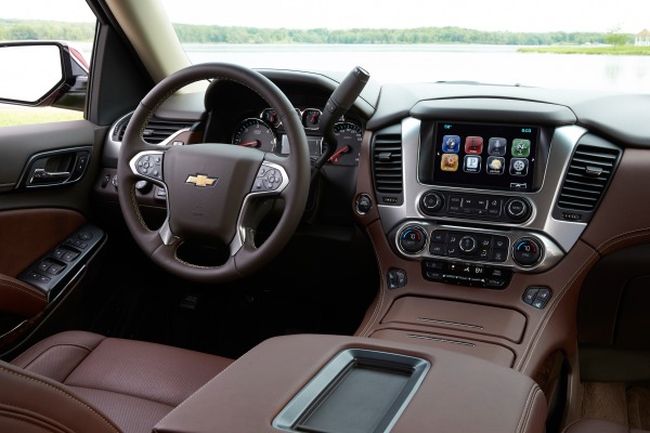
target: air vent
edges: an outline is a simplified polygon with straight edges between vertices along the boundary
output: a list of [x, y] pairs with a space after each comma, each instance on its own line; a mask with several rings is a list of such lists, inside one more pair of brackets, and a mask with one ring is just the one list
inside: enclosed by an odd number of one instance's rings
[[[153, 144], [157, 144], [163, 141], [171, 135], [179, 130], [186, 128], [190, 128], [194, 122], [189, 120], [166, 119], [156, 118], [151, 118], [143, 132], [143, 136], [146, 141]], [[112, 137], [113, 141], [121, 142], [123, 138], [126, 128], [130, 119], [130, 115], [120, 120], [114, 129]]]
[[621, 153], [619, 149], [606, 142], [607, 146], [597, 146], [585, 144], [578, 145], [571, 159], [568, 170], [561, 189], [557, 204], [561, 214], [562, 219], [571, 220], [586, 220], [596, 208], [609, 182], [616, 167]]
[[393, 204], [398, 205], [402, 203], [403, 182], [402, 151], [401, 133], [385, 133], [379, 132], [375, 138], [373, 152], [373, 170], [375, 186], [379, 199], [382, 204]]

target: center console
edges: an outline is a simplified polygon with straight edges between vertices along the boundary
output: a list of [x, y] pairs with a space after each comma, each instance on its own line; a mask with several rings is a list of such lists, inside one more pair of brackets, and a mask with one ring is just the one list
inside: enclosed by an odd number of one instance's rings
[[[365, 134], [353, 207], [359, 223], [366, 229], [373, 243], [382, 277], [381, 289], [358, 330], [357, 335], [465, 353], [533, 375], [554, 370], [559, 358], [573, 356], [571, 333], [575, 326], [575, 304], [580, 283], [599, 255], [581, 239], [613, 176], [622, 154], [621, 149], [576, 125], [576, 118], [567, 107], [530, 101], [475, 97], [421, 101], [411, 108], [409, 115], [392, 126], [384, 126]], [[540, 384], [552, 382], [548, 375], [538, 380]]]
[[272, 432], [337, 433], [402, 433], [423, 432], [540, 433], [544, 431], [546, 411], [545, 399], [539, 387], [526, 376], [478, 359], [445, 351], [372, 339], [321, 335], [296, 335], [267, 340], [246, 354], [196, 392], [159, 422], [154, 431], [158, 433], [249, 433]]

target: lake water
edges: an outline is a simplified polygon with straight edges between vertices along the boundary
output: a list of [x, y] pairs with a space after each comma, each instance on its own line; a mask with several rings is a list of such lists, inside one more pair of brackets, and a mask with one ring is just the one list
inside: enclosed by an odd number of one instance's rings
[[185, 48], [189, 58], [194, 63], [213, 61], [233, 62], [256, 68], [277, 68], [328, 71], [346, 71], [357, 65], [366, 68], [375, 79], [382, 83], [395, 82], [419, 82], [467, 80], [499, 84], [518, 84], [554, 88], [597, 89], [650, 94], [650, 56], [616, 56], [519, 53], [516, 46], [454, 45], [248, 45], [233, 44], [186, 44]]

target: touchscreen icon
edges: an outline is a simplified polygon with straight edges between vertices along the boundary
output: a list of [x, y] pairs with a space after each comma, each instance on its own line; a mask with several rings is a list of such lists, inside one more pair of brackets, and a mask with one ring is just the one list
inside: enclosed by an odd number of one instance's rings
[[488, 154], [492, 156], [505, 156], [506, 152], [507, 142], [506, 138], [500, 137], [490, 137], [488, 143]]
[[465, 143], [464, 150], [465, 148], [465, 153], [470, 154], [481, 154], [483, 150], [483, 138], [478, 136], [469, 136], [465, 138]]
[[460, 136], [456, 135], [444, 135], [442, 145], [442, 152], [447, 153], [458, 153], [460, 149], [461, 140]]
[[443, 154], [442, 157], [440, 166], [442, 171], [453, 172], [457, 172], [459, 164], [459, 159], [457, 154]]
[[465, 155], [464, 160], [463, 171], [469, 173], [476, 173], [480, 172], [481, 168], [481, 157], [473, 155]]
[[505, 158], [501, 157], [489, 156], [487, 162], [487, 173], [493, 175], [502, 175], [505, 170]]
[[528, 169], [529, 163], [528, 159], [518, 158], [513, 158], [510, 163], [510, 174], [514, 176], [526, 176], [528, 173]]
[[531, 140], [518, 138], [513, 140], [511, 152], [513, 157], [520, 158], [525, 158], [529, 157], [531, 148]]

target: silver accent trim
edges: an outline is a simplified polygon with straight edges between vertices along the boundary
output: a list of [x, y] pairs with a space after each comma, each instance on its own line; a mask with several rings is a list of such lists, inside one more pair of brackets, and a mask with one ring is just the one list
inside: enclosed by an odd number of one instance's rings
[[283, 178], [282, 182], [277, 189], [269, 191], [261, 191], [249, 192], [244, 199], [237, 219], [236, 234], [229, 246], [231, 256], [234, 256], [243, 246], [246, 242], [249, 230], [244, 224], [244, 220], [246, 212], [251, 200], [260, 196], [266, 196], [281, 195], [288, 185], [290, 181], [287, 173], [283, 166], [269, 161], [263, 161], [258, 172], [259, 173], [262, 167], [273, 168], [279, 170]]
[[[425, 258], [455, 262], [479, 264], [487, 266], [506, 267], [523, 272], [539, 272], [549, 269], [559, 262], [565, 255], [559, 246], [551, 239], [543, 234], [520, 230], [503, 231], [448, 224], [441, 224], [428, 221], [411, 221], [401, 223], [395, 233], [395, 238], [391, 240], [401, 254], [406, 257], [416, 259]], [[508, 249], [508, 256], [506, 262], [498, 262], [468, 259], [459, 257], [454, 257], [433, 255], [428, 252], [431, 241], [431, 233], [436, 230], [456, 231], [469, 234], [502, 236], [508, 238], [509, 242]], [[516, 263], [513, 259], [512, 249], [515, 242], [523, 237], [536, 239], [542, 246], [542, 258], [538, 263], [532, 266], [522, 266]], [[427, 234], [427, 241], [425, 246], [420, 252], [411, 254], [404, 251], [399, 244], [399, 235], [407, 226], [419, 226], [424, 229]]]
[[290, 432], [296, 432], [293, 427], [298, 422], [305, 412], [320, 396], [327, 387], [352, 364], [360, 359], [367, 359], [371, 361], [400, 363], [412, 369], [412, 381], [411, 388], [400, 406], [386, 426], [382, 433], [390, 432], [420, 387], [431, 367], [430, 362], [422, 358], [402, 354], [363, 349], [348, 349], [339, 353], [324, 366], [292, 399], [273, 420], [272, 426], [277, 429]]
[[[542, 186], [537, 192], [518, 192], [430, 185], [420, 183], [417, 176], [420, 147], [420, 134], [421, 120], [410, 117], [402, 121], [403, 174], [404, 182], [404, 203], [398, 207], [378, 203], [378, 209], [383, 227], [386, 233], [403, 221], [416, 219], [437, 220], [452, 224], [467, 224], [488, 226], [498, 228], [512, 228], [520, 230], [529, 230], [526, 235], [534, 234], [539, 237], [546, 236], [558, 244], [563, 252], [568, 252], [577, 241], [586, 227], [587, 223], [564, 221], [553, 218], [552, 212], [573, 152], [580, 138], [587, 132], [584, 128], [573, 125], [556, 128], [552, 137]], [[507, 197], [526, 197], [532, 204], [532, 213], [528, 221], [520, 224], [474, 220], [451, 217], [431, 217], [421, 212], [418, 205], [421, 195], [430, 190], [447, 191], [462, 193], [491, 194]]]
[[[143, 151], [139, 152], [135, 155], [129, 160], [129, 166], [131, 169], [133, 174], [143, 179], [151, 182], [165, 188], [166, 190], [166, 186], [163, 180], [157, 179], [156, 178], [144, 175], [138, 172], [136, 166], [137, 161], [140, 157], [148, 155], [158, 155], [162, 157], [164, 162], [164, 151], [156, 151], [152, 150], [150, 151]], [[163, 177], [163, 162], [161, 162], [161, 177]]]
[[[183, 133], [190, 132], [192, 128], [183, 128], [173, 133], [168, 137], [166, 139], [155, 145], [160, 146], [167, 146], [174, 142], [178, 136], [179, 135]], [[146, 139], [144, 139], [145, 141], [146, 143]], [[187, 143], [183, 143], [183, 145], [185, 144]]]

